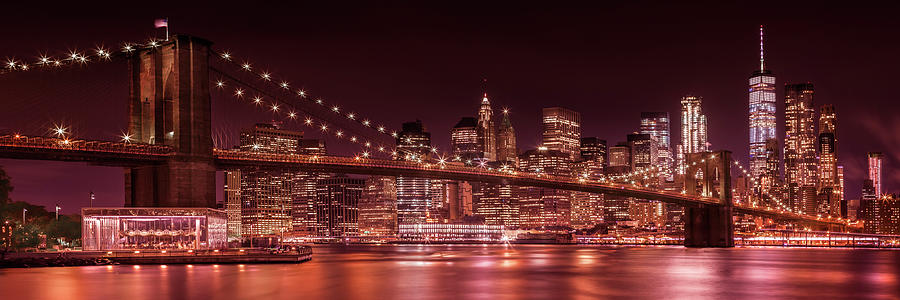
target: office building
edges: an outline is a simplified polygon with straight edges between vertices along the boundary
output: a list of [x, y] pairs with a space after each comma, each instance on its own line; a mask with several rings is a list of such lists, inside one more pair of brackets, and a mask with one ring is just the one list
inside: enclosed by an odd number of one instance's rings
[[[431, 183], [430, 179], [400, 176], [396, 178], [397, 198], [397, 212], [399, 224], [407, 224], [426, 223], [431, 205]], [[431, 135], [425, 129], [421, 121], [403, 123], [402, 129], [397, 138], [397, 146], [400, 160], [421, 161], [431, 153]]]
[[[536, 228], [548, 226], [570, 226], [572, 192], [546, 188], [532, 187], [522, 187], [520, 191], [519, 205], [520, 221], [521, 226], [525, 228]], [[571, 155], [560, 151], [541, 148], [527, 151], [520, 156], [520, 169], [525, 172], [558, 176], [572, 176]]]
[[393, 177], [381, 176], [371, 176], [365, 180], [365, 188], [359, 203], [359, 236], [378, 237], [388, 237], [397, 235], [397, 196], [396, 179]]
[[335, 238], [352, 237], [359, 235], [359, 204], [365, 185], [365, 179], [347, 177], [343, 175], [339, 175], [329, 178], [319, 180], [317, 184], [317, 205], [316, 209], [317, 213], [317, 219], [322, 229], [322, 236]]
[[818, 175], [816, 145], [814, 99], [814, 89], [811, 83], [791, 84], [785, 86], [785, 130], [784, 161], [785, 169], [784, 182], [788, 197], [788, 204], [791, 209], [812, 215], [816, 215], [816, 187]]
[[656, 140], [657, 149], [656, 162], [653, 164], [660, 168], [661, 182], [674, 181], [674, 154], [671, 147], [670, 138], [670, 121], [668, 112], [641, 112], [640, 134], [649, 134], [652, 138]]
[[769, 159], [766, 144], [771, 138], [777, 141], [776, 130], [776, 78], [772, 72], [766, 69], [764, 58], [763, 37], [763, 26], [760, 26], [760, 62], [759, 69], [753, 72], [749, 79], [749, 142], [750, 148], [749, 152], [750, 174], [755, 180], [767, 172], [767, 163]]
[[882, 164], [884, 155], [880, 152], [868, 152], [868, 179], [872, 181], [873, 192], [875, 197], [879, 199], [882, 194]]
[[568, 156], [570, 161], [577, 161], [579, 153], [579, 144], [582, 132], [581, 125], [582, 121], [580, 113], [567, 109], [559, 107], [552, 107], [542, 109], [542, 146], [549, 150], [558, 151]]
[[502, 119], [500, 123], [498, 131], [497, 150], [497, 160], [503, 163], [511, 164], [513, 167], [518, 166], [518, 151], [515, 131], [510, 120], [508, 111], [504, 109]]

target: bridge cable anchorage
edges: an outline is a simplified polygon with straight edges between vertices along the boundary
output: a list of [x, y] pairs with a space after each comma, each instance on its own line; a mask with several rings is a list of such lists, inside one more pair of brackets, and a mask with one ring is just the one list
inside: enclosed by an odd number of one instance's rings
[[[229, 52], [225, 51], [220, 52], [213, 50], [215, 54], [221, 58], [219, 62], [229, 65], [246, 74], [251, 74], [266, 84], [285, 94], [290, 94], [302, 100], [314, 101], [320, 107], [325, 108], [325, 101], [321, 98], [313, 99], [306, 90], [300, 89], [292, 92], [290, 83], [285, 80], [279, 80], [271, 73], [267, 71], [255, 73], [252, 64], [248, 61], [239, 64], [236, 56]], [[376, 125], [368, 119], [364, 118], [353, 112], [343, 114], [340, 106], [334, 105], [328, 110], [332, 116], [340, 116], [342, 121], [351, 121], [389, 137], [393, 139], [398, 138], [398, 133], [389, 129], [383, 125]], [[427, 155], [422, 161], [432, 163], [445, 163], [447, 154], [439, 154], [437, 147], [431, 147], [431, 153], [437, 157]], [[249, 80], [241, 79], [223, 70], [216, 69], [216, 71], [245, 86], [251, 86]], [[275, 101], [290, 105], [295, 109], [299, 108], [294, 103], [287, 101], [282, 97], [275, 97], [273, 92], [264, 92]], [[319, 116], [320, 121], [326, 121], [327, 117], [322, 117], [323, 109], [316, 112], [310, 111], [313, 109], [303, 109], [307, 114]], [[350, 141], [363, 145], [367, 148], [372, 148], [373, 143], [367, 140], [361, 141], [351, 136]], [[411, 156], [419, 156], [409, 151], [402, 149], [392, 151]], [[218, 87], [224, 87], [227, 83], [221, 79], [214, 84]], [[376, 148], [388, 148], [387, 143], [375, 143]], [[285, 111], [290, 119], [297, 119], [296, 116], [291, 117], [291, 111]], [[337, 125], [339, 123], [332, 118], [329, 123]], [[253, 86], [257, 91], [262, 92], [263, 89]], [[327, 132], [327, 127], [319, 128]], [[338, 137], [344, 136], [343, 130]], [[345, 130], [350, 130], [346, 127], [341, 128]], [[334, 135], [338, 135], [336, 130]]]

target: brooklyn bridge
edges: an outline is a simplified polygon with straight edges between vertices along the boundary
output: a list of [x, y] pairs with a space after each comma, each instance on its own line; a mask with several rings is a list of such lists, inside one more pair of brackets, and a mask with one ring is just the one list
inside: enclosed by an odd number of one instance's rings
[[[328, 106], [320, 99], [246, 63], [239, 62], [232, 53], [214, 49], [210, 41], [187, 35], [174, 35], [170, 39], [126, 44], [118, 50], [98, 49], [92, 53], [74, 53], [63, 59], [42, 58], [36, 63], [9, 62], [3, 73], [23, 71], [33, 72], [92, 61], [119, 61], [129, 64], [130, 88], [127, 132], [115, 141], [82, 140], [69, 137], [64, 127], [49, 136], [14, 134], [0, 136], [0, 158], [79, 162], [124, 168], [126, 194], [125, 205], [131, 207], [215, 207], [216, 191], [215, 174], [217, 170], [255, 168], [369, 175], [402, 176], [539, 187], [630, 197], [683, 205], [685, 209], [685, 245], [699, 247], [731, 247], [734, 242], [733, 215], [745, 214], [827, 230], [847, 231], [855, 228], [849, 221], [828, 216], [814, 216], [792, 211], [775, 198], [735, 202], [732, 193], [732, 173], [743, 172], [743, 167], [732, 159], [728, 150], [691, 154], [686, 159], [686, 174], [703, 173], [707, 176], [688, 176], [681, 191], [665, 190], [636, 182], [630, 177], [647, 175], [639, 172], [619, 177], [593, 178], [522, 172], [511, 168], [494, 168], [464, 164], [433, 148], [430, 154], [416, 154], [395, 146], [397, 133], [384, 126], [335, 106]], [[279, 154], [216, 148], [213, 142], [211, 89], [226, 89], [237, 98], [244, 99], [283, 118], [325, 133], [334, 139], [358, 147], [359, 153], [351, 156]]]

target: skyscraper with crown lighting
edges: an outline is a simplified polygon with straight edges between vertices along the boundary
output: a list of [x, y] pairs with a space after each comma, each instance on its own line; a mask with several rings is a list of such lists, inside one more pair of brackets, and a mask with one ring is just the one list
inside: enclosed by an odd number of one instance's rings
[[773, 73], [765, 68], [763, 41], [763, 27], [761, 24], [760, 29], [760, 52], [759, 69], [753, 72], [749, 79], [749, 155], [750, 171], [753, 178], [757, 178], [761, 175], [766, 173], [767, 159], [766, 144], [768, 139], [777, 139], [776, 132], [776, 114], [775, 77]]

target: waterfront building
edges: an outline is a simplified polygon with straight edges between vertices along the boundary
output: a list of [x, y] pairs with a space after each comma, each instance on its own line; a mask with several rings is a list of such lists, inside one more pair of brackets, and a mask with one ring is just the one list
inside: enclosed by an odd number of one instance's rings
[[863, 225], [865, 233], [878, 234], [895, 235], [900, 234], [900, 199], [896, 195], [888, 194], [884, 194], [876, 199], [865, 200], [861, 202], [861, 208]]
[[207, 208], [130, 208], [82, 208], [82, 248], [87, 251], [131, 250], [154, 249], [158, 250], [177, 249], [197, 250], [202, 249], [221, 249], [227, 246], [227, 230], [226, 215], [224, 211]]
[[[597, 181], [605, 178], [604, 169], [604, 165], [607, 161], [607, 145], [605, 140], [598, 139], [595, 137], [582, 137], [580, 141], [580, 154], [581, 160], [574, 164], [574, 175], [582, 178], [586, 180]], [[600, 194], [583, 192], [574, 192], [572, 201], [571, 224], [573, 228], [591, 228], [605, 220], [603, 207], [604, 203], [604, 195]]]
[[504, 226], [500, 225], [470, 224], [460, 223], [438, 224], [440, 223], [428, 223], [424, 224], [400, 224], [398, 236], [403, 240], [418, 241], [445, 242], [475, 242], [502, 241]]
[[578, 159], [579, 151], [579, 144], [582, 132], [581, 125], [582, 120], [580, 113], [564, 108], [556, 107], [542, 109], [542, 146], [549, 150], [558, 151], [567, 155], [570, 161], [574, 161]]
[[[399, 224], [408, 224], [425, 223], [428, 218], [429, 210], [431, 206], [431, 180], [424, 178], [417, 178], [405, 176], [400, 176], [396, 178], [397, 196], [397, 214]], [[402, 129], [397, 138], [398, 160], [423, 161], [431, 152], [431, 135], [425, 129], [421, 121], [403, 123]]]
[[773, 139], [777, 141], [776, 130], [776, 78], [772, 72], [766, 69], [764, 58], [763, 37], [763, 26], [760, 25], [760, 54], [759, 69], [753, 72], [749, 79], [749, 144], [750, 148], [749, 152], [750, 174], [755, 179], [767, 173], [767, 166], [770, 159], [767, 144], [769, 140]]
[[652, 138], [656, 140], [657, 150], [655, 165], [660, 168], [660, 178], [661, 182], [670, 181], [674, 181], [674, 155], [671, 147], [670, 138], [670, 124], [668, 112], [641, 112], [640, 134], [649, 134]]
[[818, 175], [816, 145], [814, 99], [814, 89], [812, 83], [785, 85], [785, 143], [784, 147], [785, 185], [788, 197], [788, 204], [791, 209], [812, 215], [816, 215], [816, 187]]
[[[548, 226], [570, 226], [572, 192], [546, 188], [532, 187], [521, 187], [519, 202], [520, 223], [522, 227], [533, 228]], [[542, 148], [527, 151], [520, 156], [520, 169], [525, 172], [558, 176], [572, 176], [570, 154], [559, 151]]]
[[[246, 168], [246, 169], [226, 171], [225, 197], [230, 237], [279, 234], [297, 229], [313, 234], [318, 232], [314, 208], [315, 201], [314, 190], [310, 191], [309, 185], [314, 186], [316, 180], [324, 174], [304, 172], [269, 170]], [[324, 153], [324, 142], [304, 140], [302, 132], [282, 129], [275, 124], [257, 124], [253, 127], [242, 130], [238, 147], [241, 151], [276, 154], [291, 154]]]
[[868, 152], [868, 179], [872, 181], [873, 191], [875, 197], [877, 198], [882, 195], [882, 166], [884, 154], [880, 152]]
[[475, 208], [475, 214], [484, 218], [484, 224], [491, 225], [502, 225], [508, 227], [520, 226], [520, 205], [518, 197], [520, 195], [519, 191], [520, 187], [504, 184], [482, 183], [479, 185], [480, 193], [477, 205]]
[[[621, 176], [632, 171], [632, 165], [633, 161], [631, 157], [631, 148], [627, 142], [621, 142], [613, 146], [609, 147], [609, 163], [605, 171], [606, 176]], [[606, 195], [603, 200], [605, 212], [604, 220], [607, 222], [620, 222], [630, 220], [629, 215], [629, 207], [630, 201], [628, 197], [614, 196]]]
[[376, 237], [385, 237], [396, 236], [397, 232], [397, 195], [396, 180], [394, 177], [380, 176], [371, 176], [365, 180], [365, 187], [359, 202], [359, 232], [360, 236]]
[[317, 207], [316, 207], [318, 222], [323, 229], [321, 237], [334, 237], [339, 238], [357, 236], [359, 235], [359, 203], [365, 184], [365, 180], [358, 178], [350, 178], [343, 175], [340, 175], [329, 178], [319, 180], [317, 184]]

